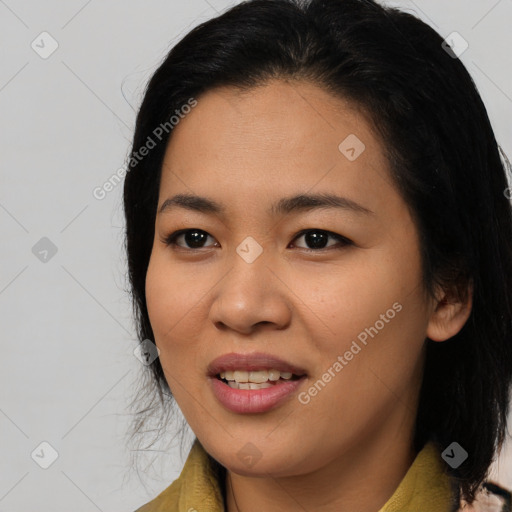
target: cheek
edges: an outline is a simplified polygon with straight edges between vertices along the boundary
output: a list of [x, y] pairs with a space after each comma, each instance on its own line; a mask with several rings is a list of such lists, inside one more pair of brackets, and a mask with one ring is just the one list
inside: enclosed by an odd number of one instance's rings
[[306, 297], [309, 310], [315, 314], [308, 314], [309, 319], [317, 323], [319, 330], [325, 334], [316, 339], [326, 338], [326, 347], [321, 348], [329, 353], [328, 346], [340, 351], [361, 333], [360, 339], [364, 340], [364, 331], [378, 322], [381, 331], [387, 330], [387, 323], [382, 324], [381, 315], [386, 315], [391, 319], [400, 317], [392, 305], [396, 302], [401, 302], [407, 295], [406, 289], [411, 286], [405, 274], [395, 274], [394, 268], [388, 268], [379, 261], [362, 261], [351, 264], [349, 270], [344, 266], [328, 274], [321, 275], [317, 274], [304, 280], [296, 277], [294, 290], [299, 297]]
[[166, 257], [165, 252], [161, 250], [154, 250], [150, 260], [146, 277], [145, 288], [148, 313], [155, 337], [162, 343], [166, 343], [168, 339], [176, 338], [175, 333], [181, 329], [183, 324], [190, 323], [190, 317], [194, 316], [196, 307], [200, 306], [201, 298], [204, 293], [204, 286], [198, 276], [189, 275], [179, 266], [170, 263]]
[[421, 352], [423, 345], [425, 324], [415, 295], [401, 294], [401, 286], [388, 288], [383, 281], [373, 280], [368, 288], [355, 287], [356, 293], [339, 300], [336, 305], [337, 317], [330, 321], [328, 335], [315, 337], [316, 351], [319, 356], [315, 374], [304, 394], [299, 398], [304, 405], [300, 410], [309, 424], [314, 425], [327, 437], [346, 435], [364, 436], [383, 423], [397, 402], [413, 411], [416, 391], [421, 380]]
[[324, 278], [313, 287], [312, 299], [309, 304], [316, 315], [308, 315], [317, 326], [316, 335], [311, 338], [316, 345], [316, 349], [321, 356], [322, 365], [316, 369], [320, 374], [331, 368], [341, 355], [344, 359], [343, 369], [338, 371], [337, 375], [345, 374], [344, 379], [335, 379], [342, 388], [349, 389], [350, 382], [358, 384], [358, 396], [374, 396], [384, 390], [387, 384], [392, 390], [398, 388], [408, 380], [416, 378], [418, 362], [424, 343], [428, 319], [422, 294], [419, 258], [405, 258], [390, 249], [384, 249], [380, 252], [372, 251], [372, 257], [351, 266], [350, 273], [343, 267], [334, 275]]
[[171, 269], [165, 269], [161, 257], [153, 250], [147, 270], [145, 285], [146, 300], [149, 318], [156, 339], [161, 338], [162, 334], [172, 326], [172, 321], [175, 316], [176, 300], [176, 294], [172, 292], [173, 288], [170, 286], [173, 282], [174, 277]]
[[180, 333], [188, 319], [189, 315], [193, 314], [193, 294], [189, 292], [189, 284], [185, 284], [184, 280], [172, 265], [166, 264], [165, 257], [158, 252], [153, 252], [150, 261], [146, 277], [146, 299], [148, 313], [156, 344], [160, 351], [160, 361], [167, 376], [169, 371], [174, 372], [173, 367], [182, 355], [180, 348], [180, 340], [186, 341]]
[[151, 257], [146, 277], [146, 298], [148, 313], [156, 344], [160, 352], [160, 361], [167, 378], [170, 387], [172, 388], [174, 378], [191, 380], [196, 377], [186, 369], [195, 368], [205, 364], [200, 359], [201, 351], [196, 349], [201, 340], [201, 330], [204, 325], [206, 292], [214, 285], [214, 281], [206, 276], [201, 276], [196, 272], [190, 272], [182, 266], [170, 263], [168, 256], [163, 250], [155, 250]]

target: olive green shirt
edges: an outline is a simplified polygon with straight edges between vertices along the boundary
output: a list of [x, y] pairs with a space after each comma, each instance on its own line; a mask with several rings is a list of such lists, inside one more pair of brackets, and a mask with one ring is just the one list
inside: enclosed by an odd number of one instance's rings
[[[446, 471], [446, 466], [433, 442], [428, 442], [418, 454], [402, 480], [390, 498], [378, 512], [455, 512], [459, 508], [455, 501], [455, 490], [450, 477]], [[179, 478], [152, 500], [136, 510], [135, 512], [225, 512], [223, 497], [219, 480], [209, 456], [196, 438]]]

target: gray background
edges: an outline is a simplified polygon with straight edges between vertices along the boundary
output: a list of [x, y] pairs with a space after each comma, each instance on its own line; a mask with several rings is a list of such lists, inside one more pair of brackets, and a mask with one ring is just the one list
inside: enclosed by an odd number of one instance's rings
[[[0, 0], [0, 95], [1, 131], [0, 184], [0, 306], [3, 356], [0, 361], [0, 512], [131, 511], [155, 496], [178, 476], [184, 461], [176, 447], [150, 453], [155, 459], [142, 475], [130, 467], [130, 453], [124, 438], [129, 419], [128, 402], [145, 368], [133, 354], [136, 343], [125, 274], [126, 264], [123, 252], [122, 184], [98, 201], [91, 193], [123, 165], [133, 132], [135, 115], [144, 85], [170, 47], [191, 28], [235, 3], [222, 0], [154, 1], [42, 1]], [[512, 2], [508, 0], [408, 0], [393, 2], [427, 21], [444, 37], [457, 30], [470, 44], [461, 58], [470, 71], [487, 106], [497, 138], [508, 155], [512, 155], [511, 126], [512, 115], [511, 36]], [[510, 442], [494, 467], [496, 481], [512, 489], [512, 448]], [[31, 46], [32, 42], [47, 52], [51, 40], [39, 37], [44, 30], [59, 43], [56, 51], [45, 60]], [[52, 449], [39, 443], [48, 442], [59, 455], [46, 470], [38, 465], [50, 461]]]

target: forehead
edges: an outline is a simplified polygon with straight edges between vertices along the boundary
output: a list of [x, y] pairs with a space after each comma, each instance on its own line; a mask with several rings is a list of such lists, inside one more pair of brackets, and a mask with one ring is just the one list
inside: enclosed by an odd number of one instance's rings
[[389, 184], [388, 164], [380, 141], [367, 117], [347, 100], [333, 96], [318, 86], [304, 82], [274, 81], [242, 92], [229, 86], [210, 90], [197, 98], [197, 105], [173, 129], [163, 162], [161, 192], [179, 191], [210, 195], [212, 190], [233, 197], [234, 190], [240, 197], [280, 195], [290, 195], [291, 186], [296, 193], [317, 188], [321, 192], [331, 191], [336, 188], [346, 196], [367, 194], [369, 185]]

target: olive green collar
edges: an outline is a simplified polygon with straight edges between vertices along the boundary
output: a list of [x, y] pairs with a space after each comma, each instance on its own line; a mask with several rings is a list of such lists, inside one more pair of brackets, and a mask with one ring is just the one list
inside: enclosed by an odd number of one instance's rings
[[[454, 500], [454, 490], [451, 479], [446, 472], [446, 466], [440, 457], [438, 447], [430, 440], [417, 455], [412, 464], [392, 496], [378, 512], [452, 512], [457, 510]], [[180, 476], [154, 499], [134, 512], [224, 512], [224, 503], [218, 474], [215, 469], [215, 464], [196, 438]]]

